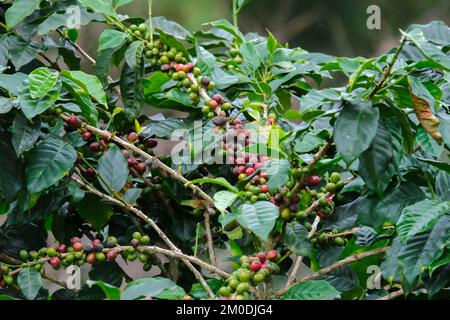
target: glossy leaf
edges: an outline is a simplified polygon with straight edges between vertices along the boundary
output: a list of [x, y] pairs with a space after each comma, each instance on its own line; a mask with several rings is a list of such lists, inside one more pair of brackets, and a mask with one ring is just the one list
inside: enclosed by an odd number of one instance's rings
[[349, 164], [355, 159], [364, 151], [368, 149], [376, 135], [378, 127], [379, 112], [377, 108], [372, 107], [370, 103], [364, 102], [347, 102], [344, 106], [336, 121], [333, 134], [337, 150], [344, 160]]
[[29, 157], [25, 172], [28, 191], [32, 193], [37, 193], [55, 184], [65, 176], [72, 168], [77, 156], [76, 152], [73, 147], [65, 143], [60, 138], [54, 137], [50, 137], [34, 148]]

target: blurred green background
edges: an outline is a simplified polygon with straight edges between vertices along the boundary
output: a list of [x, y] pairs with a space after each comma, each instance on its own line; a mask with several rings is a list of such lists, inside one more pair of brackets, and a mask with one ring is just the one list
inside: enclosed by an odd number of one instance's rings
[[[433, 20], [442, 20], [448, 24], [450, 20], [450, 0], [428, 0], [424, 1], [402, 0], [282, 0], [275, 1], [263, 0], [252, 0], [248, 6], [244, 8], [239, 17], [239, 24], [244, 32], [256, 32], [266, 35], [266, 29], [271, 31], [282, 43], [288, 42], [291, 46], [299, 46], [310, 51], [318, 51], [330, 54], [344, 56], [370, 56], [379, 54], [395, 45], [400, 37], [398, 28], [406, 29], [412, 23], [427, 23]], [[202, 29], [202, 23], [222, 18], [231, 19], [231, 0], [154, 0], [153, 8], [154, 16], [165, 16], [169, 19], [176, 21], [191, 31]], [[147, 0], [134, 0], [133, 2], [120, 8], [119, 12], [133, 16], [147, 17]], [[366, 26], [366, 21], [369, 16], [366, 12], [368, 6], [373, 4], [378, 5], [381, 10], [381, 30], [369, 30]], [[90, 40], [102, 30], [89, 27], [81, 33], [82, 37], [79, 41], [94, 55], [98, 45]]]

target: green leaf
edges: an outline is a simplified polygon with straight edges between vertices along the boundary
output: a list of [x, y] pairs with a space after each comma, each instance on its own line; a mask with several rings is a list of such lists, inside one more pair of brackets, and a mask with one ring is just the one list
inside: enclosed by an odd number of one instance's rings
[[44, 140], [44, 141], [33, 149], [29, 157], [25, 172], [28, 191], [31, 193], [37, 193], [55, 184], [65, 176], [71, 169], [76, 161], [77, 155], [75, 149], [61, 139], [53, 136]]
[[243, 62], [241, 68], [245, 70], [247, 74], [251, 74], [256, 71], [261, 63], [261, 59], [258, 52], [253, 44], [249, 42], [247, 42], [240, 46], [241, 53], [243, 58]]
[[16, 72], [16, 73], [10, 75], [8, 74], [0, 74], [0, 87], [1, 87], [8, 91], [12, 95], [17, 96], [23, 86], [24, 81], [28, 78], [28, 75], [20, 72]]
[[[90, 96], [83, 88], [73, 81], [69, 79], [63, 79], [62, 83], [64, 87], [75, 100], [76, 104], [71, 104], [79, 109], [72, 112], [79, 112], [81, 111], [82, 115], [86, 117], [88, 123], [95, 125], [97, 125], [98, 120], [98, 113], [95, 104], [91, 100]], [[67, 109], [67, 107], [69, 104], [61, 105]]]
[[155, 277], [151, 278], [143, 278], [135, 280], [127, 284], [125, 288], [122, 296], [122, 300], [134, 300], [146, 297], [152, 297], [162, 299], [180, 299], [187, 294], [184, 290], [169, 279], [160, 277]]
[[107, 301], [108, 300], [120, 300], [121, 298], [121, 292], [119, 288], [113, 286], [108, 284], [101, 281], [97, 281], [87, 280], [86, 285], [90, 288], [93, 286], [98, 286], [102, 289], [106, 296]]
[[258, 201], [253, 204], [243, 203], [237, 210], [235, 214], [236, 220], [241, 226], [250, 230], [257, 236], [266, 242], [268, 240], [268, 236], [272, 230], [279, 215], [279, 208], [270, 202], [264, 201]]
[[19, 95], [19, 103], [22, 111], [26, 117], [30, 120], [34, 118], [37, 115], [41, 114], [54, 105], [55, 102], [59, 97], [61, 86], [61, 82], [57, 81], [56, 85], [46, 94], [42, 98], [36, 99], [31, 96], [30, 88], [26, 80]]
[[444, 147], [442, 144], [438, 144], [435, 139], [432, 138], [422, 126], [420, 126], [417, 131], [416, 139], [418, 144], [423, 150], [432, 155], [439, 158], [441, 155], [443, 151]]
[[[208, 293], [205, 290], [200, 283], [194, 283], [192, 286], [191, 290], [188, 294], [192, 296], [196, 299], [209, 299]], [[206, 281], [208, 285], [213, 293], [217, 293], [217, 292], [224, 283], [222, 280], [216, 279], [208, 279]]]
[[99, 46], [98, 51], [100, 51], [110, 49], [114, 49], [120, 47], [125, 43], [128, 36], [128, 34], [127, 33], [112, 29], [107, 29], [102, 32], [102, 33], [99, 38]]
[[111, 149], [110, 147], [99, 160], [98, 165], [99, 181], [105, 191], [110, 192], [110, 189], [118, 193], [124, 186], [128, 178], [129, 169], [127, 161], [120, 148], [114, 145]]
[[377, 132], [369, 148], [362, 153], [359, 158], [359, 173], [369, 189], [373, 190], [381, 196], [387, 187], [394, 172], [394, 168], [392, 160], [393, 152], [390, 133], [380, 121]]
[[146, 79], [142, 80], [142, 85], [144, 89], [144, 94], [147, 95], [157, 93], [162, 91], [163, 89], [162, 88], [167, 82], [171, 80], [171, 78], [167, 76], [167, 74], [160, 71], [157, 71], [153, 73]]
[[450, 71], [450, 58], [436, 46], [425, 40], [425, 38], [422, 30], [418, 29], [414, 29], [410, 32], [406, 33], [401, 30], [402, 34], [408, 38], [419, 50], [428, 60], [433, 62], [437, 64], [441, 68], [447, 71]]
[[230, 184], [226, 179], [222, 177], [217, 177], [219, 178], [201, 178], [193, 180], [184, 185], [187, 186], [188, 186], [192, 184], [205, 183], [211, 183], [216, 184], [222, 186], [235, 193], [239, 192], [239, 190], [235, 187]]
[[[54, 31], [62, 27], [73, 27], [74, 18], [74, 14], [75, 10], [80, 10], [80, 18], [79, 22], [81, 26], [88, 25], [92, 20], [98, 21], [102, 21], [105, 19], [100, 14], [88, 12], [85, 8], [77, 6], [69, 6], [64, 13], [54, 12], [38, 26], [38, 34], [42, 36], [47, 34], [52, 31]], [[69, 37], [71, 30], [75, 30], [70, 28], [67, 32]], [[70, 39], [74, 42], [76, 40]]]
[[38, 10], [41, 0], [14, 0], [11, 7], [9, 7], [5, 14], [5, 18], [6, 24], [10, 29], [15, 26], [19, 23], [25, 18], [33, 13], [37, 8]]
[[325, 143], [325, 141], [319, 138], [315, 135], [311, 133], [307, 133], [300, 139], [295, 140], [295, 142], [294, 151], [300, 153], [304, 153], [312, 151], [318, 147]]
[[112, 216], [113, 212], [111, 204], [101, 201], [101, 199], [96, 196], [92, 194], [86, 194], [84, 198], [76, 204], [77, 209], [79, 213], [83, 220], [92, 225], [93, 229], [100, 230], [107, 223]]
[[217, 209], [222, 213], [224, 213], [228, 207], [232, 205], [233, 203], [237, 198], [237, 194], [227, 191], [223, 190], [216, 193], [215, 194], [213, 200], [214, 198], [214, 204]]
[[267, 185], [272, 192], [274, 192], [287, 182], [289, 180], [290, 166], [290, 162], [286, 159], [273, 159], [265, 164], [263, 169], [266, 173], [268, 177]]
[[143, 55], [144, 43], [143, 41], [133, 41], [129, 46], [126, 51], [125, 54], [125, 59], [129, 67], [133, 69], [134, 70], [141, 68], [141, 63]]
[[31, 150], [41, 134], [39, 121], [33, 124], [29, 122], [23, 114], [18, 113], [15, 118], [13, 124], [13, 130], [12, 143], [18, 157], [24, 152]]
[[45, 67], [35, 69], [29, 76], [30, 82], [29, 88], [30, 96], [34, 99], [42, 98], [48, 94], [52, 88], [56, 85], [58, 78], [59, 72], [53, 72], [49, 69]]
[[378, 126], [379, 113], [378, 108], [374, 108], [369, 102], [346, 102], [336, 121], [333, 135], [337, 150], [347, 164], [349, 164], [355, 159], [364, 151], [368, 149], [377, 132]]
[[124, 270], [115, 262], [109, 261], [105, 261], [100, 264], [96, 264], [89, 272], [89, 279], [98, 281], [102, 281], [107, 284], [117, 287], [120, 287], [123, 281], [124, 275]]
[[444, 215], [449, 212], [449, 201], [441, 201], [425, 199], [425, 200], [416, 203], [403, 209], [397, 225], [397, 230], [400, 237], [405, 244], [411, 237], [420, 232], [426, 231], [432, 228], [437, 221]]
[[340, 297], [340, 292], [335, 289], [330, 283], [324, 280], [311, 280], [296, 285], [289, 289], [283, 296], [284, 299], [307, 300], [331, 300]]
[[0, 115], [8, 113], [12, 109], [14, 105], [14, 101], [11, 99], [4, 97], [0, 97]]
[[183, 119], [169, 118], [150, 124], [142, 130], [141, 134], [144, 136], [161, 138], [170, 139], [174, 131], [180, 129], [188, 127]]
[[436, 195], [442, 200], [450, 200], [450, 174], [442, 171], [440, 171], [437, 175], [435, 181], [435, 187]]
[[290, 223], [286, 224], [283, 242], [288, 247], [290, 251], [299, 256], [311, 256], [312, 244], [308, 240], [308, 232], [306, 228], [302, 225], [294, 222], [295, 223]]
[[448, 216], [443, 216], [435, 225], [431, 231], [416, 234], [410, 238], [408, 240], [406, 244], [401, 250], [398, 259], [404, 275], [409, 283], [413, 283], [415, 279], [421, 271], [422, 267], [428, 267], [437, 259], [442, 255], [445, 247], [449, 245], [450, 217]]
[[228, 20], [222, 19], [211, 22], [205, 24], [207, 25], [224, 30], [236, 37], [235, 40], [238, 45], [244, 43], [245, 39], [244, 35], [235, 27], [228, 21]]
[[419, 161], [427, 163], [435, 167], [448, 173], [450, 173], [450, 164], [446, 163], [446, 162], [430, 159], [423, 158], [419, 157], [415, 157], [415, 159], [419, 160]]
[[19, 273], [17, 279], [17, 283], [20, 288], [23, 295], [29, 300], [33, 300], [37, 296], [38, 292], [42, 286], [41, 276], [39, 272], [33, 268], [23, 268]]
[[358, 217], [358, 223], [365, 225], [376, 227], [382, 226], [384, 222], [388, 221], [392, 223], [397, 223], [399, 216], [404, 208], [424, 199], [426, 194], [415, 184], [410, 182], [406, 182], [401, 184], [398, 188], [387, 194], [378, 202], [376, 203], [375, 208], [371, 208], [368, 210], [360, 210]]
[[13, 148], [10, 135], [4, 131], [0, 129], [0, 155], [1, 153], [0, 162], [0, 188], [1, 194], [8, 202], [14, 199], [19, 191], [22, 187], [22, 176], [20, 170], [19, 162]]
[[143, 75], [140, 69], [136, 70], [132, 69], [128, 64], [125, 64], [122, 70], [122, 73], [120, 79], [120, 86], [122, 97], [123, 103], [125, 107], [124, 111], [129, 122], [133, 122], [139, 115], [144, 103], [143, 88], [141, 82]]
[[95, 12], [101, 13], [110, 17], [118, 18], [117, 17], [117, 15], [115, 11], [110, 2], [111, 1], [103, 0], [79, 0], [80, 3], [85, 7], [90, 9]]
[[174, 37], [179, 40], [185, 40], [193, 36], [192, 35], [188, 30], [187, 30], [177, 23], [173, 21], [168, 20], [164, 17], [160, 16], [161, 17], [153, 17], [152, 22], [153, 22], [153, 26], [155, 30], [161, 30], [167, 35], [173, 36]]
[[97, 77], [93, 75], [87, 74], [81, 71], [71, 71], [63, 70], [60, 75], [74, 82], [79, 86], [93, 98], [99, 103], [106, 107], [107, 107], [107, 98], [101, 83]]
[[38, 54], [42, 51], [42, 47], [34, 43], [30, 43], [16, 36], [9, 36], [7, 44], [8, 50], [8, 55], [10, 60], [13, 64], [17, 71], [18, 70], [35, 59]]
[[300, 98], [300, 104], [303, 111], [312, 111], [318, 108], [325, 103], [335, 101], [341, 99], [341, 93], [334, 89], [328, 88], [319, 90], [315, 89], [311, 90], [306, 94]]

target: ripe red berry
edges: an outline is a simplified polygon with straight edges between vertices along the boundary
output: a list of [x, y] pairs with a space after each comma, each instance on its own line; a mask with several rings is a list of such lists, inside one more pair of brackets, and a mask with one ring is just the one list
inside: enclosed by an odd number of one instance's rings
[[184, 71], [184, 65], [182, 64], [177, 64], [175, 68], [177, 72]]
[[84, 131], [82, 135], [82, 139], [85, 141], [89, 141], [93, 138], [93, 134], [89, 131]]
[[134, 167], [137, 163], [137, 160], [135, 158], [131, 158], [131, 157], [127, 159], [128, 163], [128, 164], [130, 167]]
[[268, 186], [266, 185], [261, 185], [260, 188], [261, 192], [266, 193], [266, 192], [270, 192], [270, 190]]
[[135, 168], [138, 173], [142, 174], [146, 171], [147, 167], [145, 163], [144, 162], [140, 162], [135, 165]]
[[157, 141], [152, 139], [149, 139], [145, 141], [146, 146], [150, 148], [155, 148], [158, 144], [158, 142]]
[[333, 201], [333, 196], [332, 198], [331, 196], [327, 198], [327, 201], [330, 203], [334, 202]]
[[260, 162], [256, 162], [258, 163], [255, 163], [253, 167], [254, 167], [255, 170], [259, 169], [262, 165], [262, 163]]
[[59, 268], [60, 264], [60, 259], [57, 257], [52, 257], [49, 262], [51, 266], [55, 269]]
[[100, 151], [101, 147], [99, 143], [95, 142], [92, 142], [89, 146], [89, 147], [92, 151], [96, 152]]
[[83, 246], [81, 242], [76, 242], [72, 244], [73, 250], [76, 252], [78, 252], [83, 250]]
[[312, 186], [316, 186], [320, 185], [320, 178], [317, 176], [311, 176], [309, 177], [308, 177], [307, 181], [308, 185]]
[[267, 252], [267, 259], [271, 261], [275, 261], [278, 258], [279, 254], [277, 250], [272, 249]]
[[244, 166], [239, 166], [238, 168], [238, 172], [239, 174], [244, 173], [245, 173], [247, 168]]
[[217, 108], [218, 106], [218, 102], [214, 100], [211, 100], [209, 104], [210, 108], [213, 109]]
[[261, 269], [262, 265], [260, 261], [252, 261], [250, 265], [250, 269], [255, 272], [259, 271]]
[[96, 262], [95, 253], [91, 252], [93, 253], [88, 254], [86, 258], [87, 263], [92, 264], [94, 264]]
[[76, 116], [73, 115], [68, 118], [67, 122], [71, 127], [78, 128], [81, 124], [81, 123], [80, 119]]
[[114, 261], [116, 259], [117, 255], [118, 255], [116, 250], [111, 250], [107, 252], [107, 256], [106, 256], [109, 261]]
[[188, 73], [192, 72], [194, 68], [194, 64], [190, 62], [185, 65], [184, 66], [183, 71], [187, 73]]
[[223, 96], [218, 95], [220, 94], [216, 94], [211, 98], [219, 104], [222, 104], [224, 101], [222, 97]]
[[92, 240], [92, 246], [95, 247], [97, 245], [101, 244], [101, 240], [99, 239], [96, 239]]
[[320, 218], [323, 219], [325, 219], [327, 216], [322, 213], [323, 212], [317, 211], [316, 215]]
[[127, 137], [128, 141], [133, 142], [137, 140], [138, 138], [138, 136], [136, 132], [130, 132]]
[[247, 174], [245, 175], [250, 175], [254, 173], [255, 171], [256, 170], [252, 167], [248, 167], [250, 168], [247, 168], [245, 172]]
[[56, 250], [57, 250], [57, 252], [61, 253], [65, 253], [67, 252], [67, 248], [66, 245], [62, 244], [58, 246]]
[[266, 254], [263, 252], [259, 252], [256, 256], [258, 257], [261, 263], [264, 263], [266, 260]]

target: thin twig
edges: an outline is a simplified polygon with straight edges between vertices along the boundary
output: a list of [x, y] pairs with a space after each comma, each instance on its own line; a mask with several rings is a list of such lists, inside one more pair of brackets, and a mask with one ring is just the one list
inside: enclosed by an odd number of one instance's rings
[[284, 288], [274, 293], [275, 296], [280, 296], [284, 293], [288, 291], [293, 286], [303, 282], [316, 279], [336, 269], [344, 266], [371, 256], [381, 255], [387, 251], [388, 247], [383, 247], [364, 252], [355, 254], [330, 265], [310, 275], [306, 276]]
[[402, 37], [402, 39], [400, 45], [397, 49], [392, 59], [389, 63], [382, 77], [375, 87], [370, 92], [367, 97], [369, 100], [382, 88], [385, 82], [389, 76], [393, 66], [395, 63], [406, 41], [406, 37]]
[[399, 289], [399, 290], [392, 292], [382, 297], [375, 299], [378, 300], [390, 300], [398, 297], [403, 295], [404, 294], [404, 290], [403, 289]]
[[209, 257], [212, 265], [216, 266], [216, 258], [214, 249], [213, 244], [212, 233], [211, 235], [210, 217], [207, 209], [204, 213], [204, 218], [206, 234], [207, 241], [209, 254]]
[[[182, 175], [162, 162], [157, 157], [150, 155], [136, 146], [122, 139], [107, 131], [99, 129], [93, 126], [87, 124], [83, 124], [85, 128], [90, 131], [96, 133], [109, 140], [115, 142], [123, 147], [131, 150], [137, 153], [146, 159], [154, 160], [158, 165], [159, 168], [171, 175], [174, 179], [179, 181], [191, 189], [197, 194], [211, 205], [215, 205], [213, 199], [202, 190], [197, 185], [193, 184]], [[61, 114], [60, 116], [63, 120], [67, 121], [69, 118], [69, 116], [65, 114]]]
[[[136, 208], [101, 192], [93, 188], [76, 177], [71, 178], [76, 182], [82, 187], [89, 192], [94, 194], [122, 208], [131, 213], [135, 216], [141, 219], [151, 226], [155, 231], [161, 238], [173, 251], [177, 253], [182, 254], [181, 250], [175, 245], [159, 227], [153, 220], [146, 215], [140, 210]], [[188, 267], [194, 274], [198, 280], [211, 297], [215, 297], [213, 293], [206, 282], [203, 277], [193, 265], [191, 264], [190, 260], [184, 257], [180, 259], [182, 259]], [[207, 264], [208, 268], [204, 268], [217, 273], [219, 269], [214, 266]], [[191, 258], [201, 261], [200, 259], [193, 257]]]

